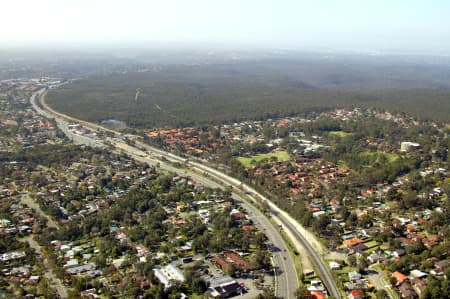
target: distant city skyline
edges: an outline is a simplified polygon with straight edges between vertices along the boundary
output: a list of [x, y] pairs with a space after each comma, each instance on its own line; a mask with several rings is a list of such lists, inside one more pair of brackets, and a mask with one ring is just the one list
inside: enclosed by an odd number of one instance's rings
[[381, 51], [449, 55], [450, 49], [450, 1], [438, 0], [395, 0], [362, 1], [358, 0], [323, 1], [253, 0], [177, 0], [155, 1], [133, 0], [124, 1], [90, 0], [67, 1], [63, 0], [43, 0], [37, 1], [15, 0], [2, 3], [3, 16], [0, 20], [0, 48], [5, 47], [85, 46], [114, 44], [131, 45], [142, 44], [172, 45], [177, 44], [194, 45], [211, 44], [244, 47], [282, 48], [302, 50], [323, 49], [360, 52]]

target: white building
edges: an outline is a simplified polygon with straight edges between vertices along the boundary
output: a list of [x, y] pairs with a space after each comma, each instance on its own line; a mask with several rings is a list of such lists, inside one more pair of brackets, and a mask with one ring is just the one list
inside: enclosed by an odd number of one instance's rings
[[175, 281], [184, 282], [185, 278], [181, 270], [172, 264], [169, 264], [164, 267], [160, 268], [154, 268], [153, 271], [155, 275], [161, 283], [165, 285], [165, 288], [169, 288], [171, 285], [171, 281]]
[[420, 147], [420, 145], [419, 143], [409, 142], [401, 142], [401, 148], [400, 150], [404, 152], [407, 152], [411, 150], [414, 150]]

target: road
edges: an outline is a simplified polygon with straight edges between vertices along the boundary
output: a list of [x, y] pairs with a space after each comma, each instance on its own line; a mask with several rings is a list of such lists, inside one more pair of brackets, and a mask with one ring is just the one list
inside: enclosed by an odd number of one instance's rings
[[[265, 233], [272, 245], [273, 251], [273, 259], [276, 270], [277, 280], [275, 291], [278, 298], [295, 298], [294, 293], [299, 286], [298, 277], [293, 260], [288, 251], [287, 246], [280, 234], [267, 217], [253, 205], [244, 199], [241, 195], [234, 192], [233, 197], [249, 214], [257, 227]], [[135, 159], [152, 164], [159, 163], [160, 167], [166, 170], [182, 175], [188, 174], [196, 181], [206, 186], [214, 188], [224, 188], [229, 184], [218, 184], [216, 181], [206, 178], [191, 170], [177, 168], [158, 160], [152, 159], [146, 152], [119, 141], [109, 142], [118, 150], [126, 152]], [[62, 114], [54, 111], [43, 102], [40, 103], [46, 110], [41, 109], [36, 102], [36, 96], [40, 96], [43, 93], [36, 93], [31, 97], [31, 102], [36, 111], [45, 117], [55, 119], [58, 125], [68, 137], [80, 143], [105, 146], [97, 140], [89, 140], [90, 138], [83, 136], [76, 135], [68, 129], [68, 120], [82, 124], [96, 130], [103, 130], [104, 128], [97, 125], [88, 123], [71, 117], [66, 117]], [[172, 159], [179, 157], [163, 151], [157, 151], [154, 155], [163, 156]], [[149, 148], [144, 144], [139, 144], [139, 147], [149, 150], [154, 148]], [[120, 133], [107, 129], [107, 132], [120, 136]], [[199, 173], [204, 173], [201, 169]]]
[[[298, 287], [298, 276], [294, 262], [278, 230], [272, 224], [266, 216], [261, 213], [258, 209], [244, 200], [239, 196], [233, 192], [233, 196], [236, 197], [238, 203], [248, 212], [249, 216], [253, 221], [257, 227], [263, 231], [271, 242], [272, 253], [274, 264], [278, 267], [277, 272], [278, 287], [277, 294], [288, 299]], [[280, 294], [285, 294], [284, 296]]]
[[[324, 252], [320, 243], [315, 237], [290, 216], [287, 212], [282, 210], [268, 199], [268, 198], [260, 194], [254, 189], [240, 181], [216, 170], [196, 162], [190, 162], [189, 165], [195, 165], [198, 169], [206, 172], [210, 175], [222, 180], [228, 183], [238, 189], [241, 189], [248, 193], [250, 198], [255, 202], [262, 201], [267, 203], [278, 222], [282, 223], [284, 227], [288, 228], [295, 238], [295, 241], [299, 242], [302, 246], [298, 249], [301, 254], [307, 254], [313, 265], [316, 274], [320, 277], [328, 291], [333, 297], [338, 298], [342, 297], [330, 270], [321, 257]], [[303, 247], [306, 251], [301, 250]]]
[[[46, 270], [45, 275], [49, 282], [56, 290], [60, 298], [68, 298], [67, 289], [64, 285], [60, 279], [55, 276], [52, 269], [49, 264], [47, 259], [43, 258], [43, 264]], [[58, 224], [52, 220], [52, 218], [47, 215], [44, 211], [42, 211], [38, 204], [27, 195], [29, 194], [23, 194], [21, 198], [22, 203], [26, 204], [26, 205], [34, 210], [47, 219], [47, 226], [55, 229], [59, 229]], [[29, 243], [30, 247], [34, 249], [38, 254], [38, 255], [42, 257], [42, 247], [33, 239], [32, 235], [20, 239]]]
[[[60, 298], [67, 298], [68, 296], [67, 289], [64, 285], [60, 279], [55, 276], [46, 258], [43, 258], [43, 264], [46, 270], [44, 274], [48, 281], [51, 286], [55, 288]], [[29, 243], [30, 247], [34, 249], [42, 258], [42, 249], [40, 245], [33, 239], [32, 235], [27, 236], [21, 239], [21, 240]]]
[[136, 142], [139, 146], [156, 155], [164, 156], [170, 161], [182, 163], [187, 165], [194, 169], [207, 174], [211, 177], [224, 182], [232, 186], [237, 190], [241, 190], [245, 191], [253, 202], [266, 202], [269, 206], [274, 216], [278, 222], [282, 223], [284, 227], [288, 228], [294, 237], [296, 242], [294, 244], [300, 243], [302, 245], [297, 248], [301, 254], [307, 254], [311, 261], [316, 274], [320, 277], [328, 291], [334, 298], [341, 298], [341, 294], [330, 270], [321, 257], [325, 252], [321, 244], [312, 233], [308, 231], [303, 227], [285, 211], [282, 210], [267, 198], [256, 191], [256, 190], [240, 181], [221, 172], [198, 162], [189, 160], [155, 148], [140, 142]]
[[316, 274], [321, 278], [330, 295], [336, 298], [342, 298], [341, 293], [338, 288], [330, 270], [321, 257], [324, 252], [323, 247], [313, 234], [309, 232], [303, 227], [285, 211], [282, 210], [267, 198], [256, 191], [256, 190], [240, 181], [212, 168], [194, 161], [189, 161], [185, 159], [141, 143], [139, 143], [139, 147], [145, 147], [148, 152], [152, 152], [156, 155], [162, 155], [172, 161], [187, 164], [193, 169], [206, 173], [211, 177], [224, 182], [232, 186], [237, 190], [242, 190], [247, 193], [249, 198], [254, 202], [266, 202], [269, 206], [274, 216], [278, 222], [282, 223], [284, 227], [288, 228], [295, 238], [294, 244], [299, 243], [302, 245], [296, 249], [302, 254], [307, 254], [311, 261]]
[[[289, 252], [286, 244], [279, 233], [278, 228], [274, 227], [268, 218], [257, 208], [252, 204], [247, 201], [238, 192], [233, 192], [232, 196], [236, 203], [244, 208], [247, 212], [249, 217], [254, 223], [257, 228], [265, 233], [271, 245], [270, 247], [272, 252], [273, 260], [276, 268], [277, 284], [276, 295], [281, 298], [295, 298], [294, 293], [299, 287], [297, 271], [296, 271], [294, 262]], [[207, 186], [214, 188], [225, 188], [223, 184], [219, 184], [209, 179], [195, 173], [190, 172], [190, 175], [194, 180]]]
[[35, 110], [36, 111], [43, 116], [55, 120], [58, 126], [63, 132], [66, 136], [70, 138], [75, 144], [83, 144], [95, 147], [104, 147], [104, 144], [96, 140], [80, 135], [75, 134], [68, 129], [68, 123], [61, 118], [55, 117], [53, 113], [42, 109], [36, 102], [36, 97], [39, 97], [46, 92], [42, 90], [38, 92], [33, 94], [30, 100], [30, 102]]
[[[277, 270], [276, 274], [277, 278], [276, 296], [279, 298], [295, 298], [294, 293], [298, 286], [298, 277], [293, 260], [288, 251], [287, 246], [277, 230], [263, 213], [253, 205], [246, 201], [240, 194], [233, 192], [232, 196], [237, 204], [241, 206], [248, 212], [250, 219], [252, 219], [259, 230], [263, 231], [271, 244], [274, 263]], [[135, 159], [144, 162], [151, 164], [160, 163], [160, 168], [183, 176], [187, 174], [186, 171], [189, 171], [189, 176], [195, 181], [211, 188], [219, 188], [224, 189], [227, 185], [217, 183], [217, 182], [191, 171], [174, 167], [165, 163], [139, 155], [143, 151], [137, 150], [132, 150], [128, 147], [120, 146], [119, 148], [125, 151]]]
[[383, 267], [378, 267], [378, 265], [371, 265], [370, 264], [369, 269], [373, 272], [368, 275], [368, 279], [378, 291], [382, 289], [385, 290], [391, 299], [396, 299], [399, 297], [397, 293], [392, 288], [388, 278], [387, 278], [385, 274], [381, 269]]
[[[254, 202], [265, 202], [269, 205], [272, 212], [279, 222], [289, 229], [295, 237], [296, 241], [301, 243], [306, 250], [310, 258], [316, 272], [322, 280], [329, 293], [334, 297], [340, 299], [341, 295], [329, 268], [325, 264], [319, 254], [323, 254], [322, 247], [312, 234], [305, 229], [286, 212], [280, 209], [267, 198], [246, 184], [217, 170], [195, 161], [190, 161], [186, 159], [156, 148], [135, 140], [135, 144], [139, 149], [132, 146], [122, 147], [122, 150], [133, 153], [136, 158], [142, 158], [144, 152], [150, 153], [155, 157], [164, 157], [167, 161], [182, 163], [190, 168], [224, 183], [224, 185], [231, 185], [237, 190], [241, 189], [247, 193], [249, 198]], [[44, 111], [38, 107], [37, 111], [41, 110], [43, 115], [50, 118], [55, 118], [62, 127], [67, 127], [67, 121], [75, 122], [94, 130], [101, 130], [112, 134], [120, 138], [121, 133], [94, 124], [71, 117], [55, 111], [46, 104], [44, 100], [40, 96], [42, 107], [46, 110]], [[171, 167], [170, 171], [174, 171], [180, 174], [180, 169]], [[285, 288], [287, 289], [292, 286], [285, 287], [280, 287], [280, 291]], [[189, 175], [196, 173], [188, 170]], [[275, 260], [280, 265], [284, 264], [278, 260]], [[35, 100], [34, 94], [31, 102]], [[150, 164], [155, 160], [149, 160]], [[166, 165], [162, 161], [160, 165]], [[69, 132], [69, 136], [74, 134]], [[130, 148], [135, 148], [131, 152]], [[186, 174], [184, 169], [182, 174]], [[144, 148], [145, 152], [140, 150]], [[285, 271], [287, 274], [291, 271]], [[137, 150], [139, 152], [136, 156]]]
[[45, 212], [41, 210], [40, 206], [33, 200], [27, 195], [29, 194], [23, 194], [21, 198], [22, 203], [26, 204], [26, 205], [34, 210], [47, 219], [47, 226], [51, 228], [53, 228], [57, 230], [59, 228], [56, 222], [54, 222], [52, 218], [48, 216]]
[[[264, 201], [268, 204], [273, 214], [273, 217], [276, 218], [276, 222], [282, 223], [282, 225], [290, 231], [290, 235], [294, 236], [294, 245], [298, 242], [302, 246], [297, 248], [301, 254], [307, 254], [312, 263], [317, 275], [321, 278], [329, 293], [336, 298], [341, 298], [341, 294], [335, 282], [330, 270], [319, 255], [323, 254], [322, 247], [312, 234], [305, 229], [286, 212], [282, 210], [265, 197], [260, 194], [255, 190], [245, 184], [218, 171], [205, 166], [200, 167], [199, 163], [191, 162], [190, 164], [196, 165], [200, 170], [207, 171], [208, 174], [216, 174], [221, 179], [234, 186], [237, 190], [241, 189], [246, 191], [253, 202]], [[306, 250], [301, 250], [303, 248]]]

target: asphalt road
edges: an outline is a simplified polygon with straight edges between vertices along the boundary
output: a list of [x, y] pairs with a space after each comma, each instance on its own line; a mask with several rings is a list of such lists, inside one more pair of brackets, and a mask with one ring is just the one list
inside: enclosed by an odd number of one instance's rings
[[[237, 204], [243, 207], [247, 212], [249, 217], [259, 229], [265, 233], [271, 245], [270, 247], [272, 252], [273, 259], [276, 270], [276, 278], [277, 282], [275, 291], [277, 296], [283, 298], [295, 298], [294, 295], [295, 290], [299, 287], [296, 269], [287, 247], [278, 230], [263, 213], [252, 204], [245, 200], [242, 196], [233, 191], [232, 196]], [[207, 186], [215, 188], [224, 188], [223, 183], [221, 186], [215, 182], [194, 173], [190, 173], [191, 177], [195, 180]]]
[[305, 248], [308, 254], [308, 256], [311, 260], [314, 266], [314, 271], [315, 269], [317, 275], [322, 279], [328, 291], [333, 297], [337, 298], [341, 298], [340, 292], [335, 283], [331, 273], [327, 266], [325, 264], [322, 259], [313, 248], [309, 242], [305, 239], [303, 235], [299, 234], [294, 225], [290, 222], [286, 221], [279, 217], [284, 226], [289, 228], [293, 232], [295, 237]]
[[[329, 293], [331, 295], [336, 298], [340, 298], [342, 297], [340, 292], [331, 273], [331, 271], [324, 262], [318, 253], [317, 248], [313, 248], [311, 240], [307, 239], [313, 237], [310, 235], [307, 236], [302, 234], [304, 230], [297, 221], [290, 216], [287, 212], [280, 209], [267, 198], [258, 193], [257, 191], [240, 181], [216, 170], [196, 162], [190, 162], [189, 164], [194, 165], [198, 168], [208, 173], [208, 174], [224, 181], [238, 189], [241, 189], [249, 193], [249, 196], [254, 202], [263, 201], [269, 205], [272, 212], [280, 221], [283, 225], [291, 230], [297, 241], [301, 243], [306, 250], [308, 256], [313, 264], [314, 269], [323, 282]], [[306, 254], [303, 251], [302, 254]]]
[[[48, 281], [56, 290], [60, 298], [68, 298], [67, 289], [64, 285], [60, 279], [55, 276], [52, 269], [49, 264], [47, 259], [44, 258], [42, 261], [44, 266], [46, 270], [45, 275]], [[29, 207], [33, 209], [41, 215], [47, 219], [47, 226], [55, 229], [59, 229], [58, 225], [43, 211], [41, 209], [38, 204], [31, 199], [27, 194], [22, 194], [21, 201]], [[22, 238], [22, 240], [28, 242], [31, 248], [33, 248], [42, 258], [42, 249], [40, 245], [33, 239], [32, 235]]]
[[59, 228], [57, 224], [53, 221], [51, 217], [48, 217], [48, 216], [45, 212], [41, 210], [40, 206], [33, 200], [27, 195], [29, 194], [23, 194], [21, 198], [21, 201], [29, 207], [33, 209], [40, 214], [44, 216], [47, 220], [47, 226], [51, 228], [57, 229]]
[[[314, 237], [310, 235], [304, 235], [302, 232], [306, 230], [287, 213], [279, 208], [267, 198], [259, 193], [254, 189], [240, 181], [217, 170], [195, 161], [189, 161], [186, 159], [141, 143], [138, 145], [146, 148], [148, 152], [152, 152], [156, 155], [161, 155], [166, 157], [170, 160], [187, 164], [190, 166], [206, 173], [212, 177], [230, 185], [237, 189], [241, 189], [245, 191], [249, 194], [249, 198], [254, 202], [263, 201], [269, 205], [272, 211], [283, 225], [289, 228], [298, 242], [306, 249], [306, 253], [310, 259], [314, 267], [314, 269], [323, 282], [329, 293], [336, 298], [341, 298], [341, 294], [332, 275], [331, 271], [324, 262], [315, 248], [311, 245], [313, 241], [308, 239]], [[305, 252], [301, 252], [300, 248], [298, 248], [301, 253], [305, 255]]]
[[[291, 256], [290, 255], [287, 246], [278, 231], [264, 214], [253, 205], [248, 202], [238, 194], [233, 191], [232, 195], [236, 203], [244, 208], [257, 227], [266, 234], [271, 245], [274, 264], [276, 269], [276, 296], [280, 298], [295, 298], [294, 293], [299, 286], [295, 266]], [[229, 185], [219, 184], [214, 181], [189, 170], [177, 168], [167, 164], [160, 162], [160, 168], [168, 171], [177, 173], [179, 175], [188, 175], [197, 182], [212, 188], [224, 188]], [[159, 161], [136, 155], [135, 151], [127, 149], [127, 153], [131, 155], [134, 159], [153, 164]], [[121, 147], [122, 151], [127, 148]]]
[[[52, 271], [47, 259], [43, 258], [43, 264], [46, 270], [45, 272], [45, 276], [47, 279], [50, 285], [55, 288], [60, 298], [64, 298], [63, 299], [68, 297], [67, 289], [59, 278], [56, 277]], [[23, 240], [29, 243], [30, 247], [32, 248], [42, 256], [42, 249], [40, 245], [32, 238], [32, 235], [25, 237], [21, 240]]]
[[375, 289], [379, 290], [384, 289], [390, 297], [394, 299], [398, 297], [397, 293], [393, 290], [389, 282], [389, 280], [385, 273], [376, 267], [373, 267], [376, 265], [372, 265], [368, 267], [372, 272], [372, 273], [368, 275], [368, 280], [374, 285]]
[[39, 92], [33, 94], [30, 100], [30, 102], [35, 110], [40, 114], [50, 119], [55, 119], [58, 126], [68, 138], [69, 138], [76, 144], [83, 144], [95, 147], [104, 147], [104, 144], [96, 140], [80, 135], [75, 134], [69, 130], [67, 122], [60, 118], [55, 117], [52, 113], [42, 109], [37, 105], [36, 100], [36, 96], [40, 96], [43, 92]]
[[304, 230], [289, 214], [279, 208], [268, 199], [260, 194], [255, 190], [242, 182], [223, 173], [217, 170], [194, 161], [189, 161], [185, 158], [179, 157], [161, 150], [139, 143], [139, 146], [146, 148], [148, 152], [152, 152], [156, 155], [164, 156], [173, 161], [184, 163], [197, 170], [206, 173], [211, 177], [224, 182], [224, 183], [232, 186], [237, 190], [241, 189], [245, 191], [249, 194], [248, 197], [254, 202], [265, 201], [270, 207], [272, 212], [280, 221], [285, 227], [289, 227], [298, 242], [300, 242], [306, 250], [306, 253], [301, 251], [299, 247], [300, 254], [307, 254], [311, 261], [317, 274], [322, 280], [330, 295], [336, 298], [342, 298], [341, 294], [331, 273], [331, 271], [324, 262], [318, 253], [316, 248], [311, 247], [312, 240], [307, 239], [312, 235], [307, 236], [302, 234]]
[[274, 264], [277, 268], [276, 273], [278, 283], [277, 295], [286, 298], [295, 298], [294, 293], [298, 288], [298, 278], [293, 259], [292, 258], [278, 230], [272, 224], [265, 215], [264, 215], [256, 208], [235, 194], [232, 196], [237, 197], [237, 201], [249, 214], [249, 216], [253, 221], [257, 227], [263, 231], [271, 242], [271, 247]]
[[[237, 193], [233, 193], [233, 198], [248, 212], [250, 217], [258, 228], [265, 233], [271, 243], [274, 265], [276, 269], [276, 289], [275, 287], [276, 296], [280, 298], [295, 298], [294, 293], [298, 286], [298, 278], [294, 263], [288, 251], [287, 246], [278, 231], [272, 224], [269, 219], [256, 208]], [[113, 143], [113, 145], [122, 151], [125, 151], [134, 158], [151, 164], [159, 163], [161, 168], [182, 175], [189, 175], [196, 181], [212, 188], [223, 188], [230, 184], [219, 184], [212, 180], [199, 175], [191, 170], [177, 168], [158, 160], [152, 159], [145, 152], [120, 142]], [[46, 117], [56, 119], [58, 125], [69, 138], [78, 142], [96, 146], [103, 145], [97, 141], [84, 136], [79, 136], [68, 130], [67, 126], [68, 124], [62, 117], [60, 113], [56, 115], [51, 111], [42, 110], [36, 103], [36, 93], [30, 101], [37, 112]], [[159, 150], [156, 154], [166, 156], [173, 159], [174, 155]], [[93, 124], [95, 129], [104, 129], [101, 127]], [[76, 120], [70, 117], [71, 122]], [[88, 124], [83, 121], [82, 125]]]

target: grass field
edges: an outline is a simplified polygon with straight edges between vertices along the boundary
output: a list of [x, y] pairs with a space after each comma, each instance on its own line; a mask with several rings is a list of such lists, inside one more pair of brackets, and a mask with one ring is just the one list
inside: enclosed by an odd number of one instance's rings
[[299, 283], [301, 284], [303, 283], [302, 279], [303, 275], [302, 276], [303, 271], [301, 262], [300, 258], [301, 258], [297, 253], [297, 255], [293, 252], [296, 252], [295, 246], [294, 246], [289, 238], [284, 231], [280, 231], [280, 234], [287, 245], [290, 254], [294, 262], [294, 264], [297, 274]]
[[379, 247], [377, 246], [373, 247], [372, 247], [364, 251], [365, 253], [370, 255], [371, 254], [374, 252], [375, 252], [379, 250]]
[[190, 297], [192, 299], [204, 299], [205, 297], [204, 295], [193, 293], [195, 294], [191, 294]]
[[374, 152], [366, 151], [362, 153], [361, 154], [361, 155], [372, 156], [376, 156], [378, 157], [377, 160], [383, 157], [384, 158], [386, 159], [388, 163], [391, 163], [397, 160], [400, 157], [396, 154], [388, 153], [381, 151]]
[[381, 250], [387, 250], [391, 247], [387, 244], [382, 244], [380, 247]]
[[355, 267], [345, 266], [347, 267], [344, 267], [338, 270], [334, 270], [337, 274], [341, 274], [342, 275], [353, 271], [357, 271], [357, 268]]
[[352, 134], [353, 133], [349, 133], [341, 131], [331, 131], [330, 130], [329, 135], [340, 137], [342, 137], [340, 138], [346, 137]]
[[367, 246], [367, 248], [370, 248], [378, 246], [378, 243], [375, 241], [374, 240], [364, 243], [365, 246]]
[[248, 167], [255, 163], [265, 159], [269, 159], [273, 157], [276, 157], [278, 162], [280, 162], [287, 161], [291, 159], [290, 155], [285, 151], [277, 151], [266, 154], [261, 154], [249, 157], [240, 157], [236, 159], [245, 167]]
[[336, 164], [338, 167], [347, 167], [347, 165], [344, 160], [338, 160]]

